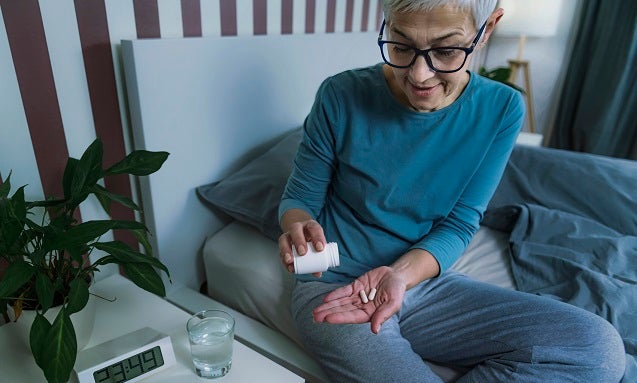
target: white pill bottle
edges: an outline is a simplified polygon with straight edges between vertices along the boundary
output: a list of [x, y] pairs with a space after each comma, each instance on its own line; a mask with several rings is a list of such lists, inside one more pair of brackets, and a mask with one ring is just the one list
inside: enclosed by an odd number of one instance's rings
[[335, 267], [340, 265], [338, 246], [334, 241], [326, 244], [323, 251], [316, 251], [310, 242], [308, 242], [306, 255], [300, 256], [297, 252], [295, 246], [292, 246], [293, 254], [294, 270], [296, 274], [306, 274], [326, 271], [329, 267]]

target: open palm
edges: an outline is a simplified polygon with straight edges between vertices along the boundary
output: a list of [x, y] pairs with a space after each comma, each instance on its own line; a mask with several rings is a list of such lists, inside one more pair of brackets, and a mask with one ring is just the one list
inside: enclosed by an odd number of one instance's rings
[[[369, 271], [350, 284], [339, 288], [326, 295], [324, 302], [313, 311], [314, 321], [338, 324], [351, 323], [355, 324], [371, 322], [371, 332], [378, 333], [383, 322], [396, 313], [401, 307], [406, 288], [405, 282], [395, 274], [392, 268], [383, 266]], [[377, 290], [375, 298], [364, 304], [359, 294], [362, 289], [368, 295], [373, 287]]]

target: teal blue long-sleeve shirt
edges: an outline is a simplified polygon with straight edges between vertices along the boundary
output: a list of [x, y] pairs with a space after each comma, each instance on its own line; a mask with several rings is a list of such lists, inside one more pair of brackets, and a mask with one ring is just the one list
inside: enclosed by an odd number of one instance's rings
[[[279, 216], [289, 209], [296, 208], [306, 211], [322, 225], [327, 241], [339, 243], [340, 266], [323, 273], [322, 281], [349, 281], [374, 268], [392, 263], [411, 248], [425, 249], [437, 259], [442, 272], [450, 267], [462, 253], [477, 230], [487, 205], [498, 184], [524, 119], [524, 104], [520, 93], [509, 87], [473, 74], [463, 92], [454, 103], [437, 111], [426, 113], [416, 112], [399, 103], [392, 94], [383, 76], [382, 65], [347, 71], [326, 79], [319, 88], [314, 104], [304, 124], [304, 135], [279, 207]], [[314, 279], [311, 275], [297, 276], [304, 280]]]

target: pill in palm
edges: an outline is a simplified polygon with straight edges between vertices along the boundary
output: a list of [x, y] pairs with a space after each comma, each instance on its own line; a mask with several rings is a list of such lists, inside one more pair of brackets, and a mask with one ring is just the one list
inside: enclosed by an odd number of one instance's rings
[[359, 295], [363, 303], [365, 304], [369, 302], [368, 298], [364, 290], [361, 290], [359, 293]]
[[370, 301], [374, 300], [377, 290], [374, 288], [372, 288], [369, 294], [368, 298]]

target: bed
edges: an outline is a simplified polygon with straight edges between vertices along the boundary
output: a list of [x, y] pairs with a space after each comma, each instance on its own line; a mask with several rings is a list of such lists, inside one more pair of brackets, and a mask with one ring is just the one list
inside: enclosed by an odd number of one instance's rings
[[[168, 289], [168, 299], [190, 311], [221, 304], [238, 317], [237, 338], [310, 381], [323, 382], [328, 380], [314, 360], [302, 348], [287, 308], [293, 279], [278, 263], [276, 207], [300, 139], [300, 127], [309, 110], [319, 83], [326, 77], [346, 69], [374, 64], [379, 61], [374, 32], [365, 33], [129, 40], [121, 42], [134, 144], [137, 149], [164, 150], [172, 153], [161, 171], [139, 182], [146, 224], [150, 227], [157, 256], [169, 267], [173, 280]], [[602, 315], [616, 326], [625, 340], [627, 369], [625, 381], [637, 381], [637, 315], [637, 162], [518, 144], [514, 150], [502, 181], [490, 204], [480, 229], [453, 269], [504, 288], [519, 289], [564, 300]], [[445, 381], [454, 381], [463, 370], [431, 365]]]

